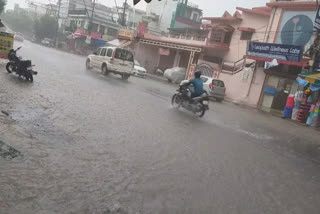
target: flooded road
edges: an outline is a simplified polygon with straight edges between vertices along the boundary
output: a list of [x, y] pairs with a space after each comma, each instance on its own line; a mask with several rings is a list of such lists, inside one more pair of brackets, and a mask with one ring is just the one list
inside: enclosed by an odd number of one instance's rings
[[235, 110], [227, 103], [218, 104], [213, 103], [209, 112], [203, 119], [198, 119], [187, 112], [174, 110], [170, 106], [170, 97], [174, 92], [175, 86], [147, 79], [131, 78], [127, 81], [123, 81], [117, 76], [103, 76], [97, 71], [85, 71], [85, 58], [30, 43], [25, 41], [21, 50], [21, 55], [32, 60], [39, 72], [33, 84], [20, 80], [15, 76], [6, 74], [2, 67], [0, 77], [0, 90], [1, 106], [8, 112], [9, 118], [0, 133], [0, 139], [20, 152], [21, 156], [10, 160], [0, 159], [0, 213], [40, 214], [45, 213], [148, 213], [152, 214], [187, 213], [226, 213], [233, 214], [279, 213], [284, 214], [319, 213], [320, 205], [320, 165], [305, 157], [278, 147], [275, 142], [302, 140], [294, 135], [296, 126], [286, 132], [281, 132], [281, 128], [277, 129], [277, 125], [283, 126], [282, 120], [275, 125], [276, 119], [268, 119], [264, 122], [256, 122], [268, 117], [251, 115], [256, 113], [245, 110]]

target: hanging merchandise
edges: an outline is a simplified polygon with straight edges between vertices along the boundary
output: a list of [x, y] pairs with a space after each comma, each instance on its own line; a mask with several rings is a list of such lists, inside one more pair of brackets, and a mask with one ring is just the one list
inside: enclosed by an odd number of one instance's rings
[[313, 117], [313, 113], [310, 113], [310, 114], [307, 119], [306, 124], [307, 126], [311, 126]]
[[320, 85], [310, 84], [310, 87], [311, 91], [316, 91], [320, 90]]
[[292, 113], [291, 119], [295, 121], [297, 120], [297, 117], [299, 109], [297, 108], [293, 108]]
[[317, 102], [317, 104], [315, 106], [313, 114], [313, 118], [311, 124], [311, 126], [315, 128], [320, 127], [320, 119], [319, 114], [320, 106], [320, 102]]
[[303, 85], [304, 88], [308, 83], [308, 81], [303, 79], [299, 77], [295, 80], [297, 81], [299, 85]]

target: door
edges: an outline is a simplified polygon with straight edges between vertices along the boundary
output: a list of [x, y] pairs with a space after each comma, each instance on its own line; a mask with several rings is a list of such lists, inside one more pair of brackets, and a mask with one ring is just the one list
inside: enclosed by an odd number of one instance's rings
[[277, 92], [273, 100], [273, 102], [271, 108], [277, 110], [283, 111], [285, 107], [287, 99], [288, 96], [291, 90], [294, 80], [289, 79], [285, 78], [280, 78], [278, 84], [277, 88]]
[[109, 71], [110, 70], [114, 70], [113, 62], [112, 60], [113, 54], [113, 50], [115, 49], [109, 48], [108, 47], [106, 54], [106, 56], [104, 57], [107, 63]]
[[91, 58], [91, 66], [96, 67], [98, 67], [99, 60], [99, 56], [101, 52], [101, 49], [103, 48], [98, 48], [95, 52], [95, 56], [94, 54]]
[[102, 48], [100, 53], [98, 57], [97, 56], [98, 60], [97, 59], [98, 62], [97, 67], [100, 68], [102, 68], [102, 65], [105, 60], [106, 51], [107, 49], [106, 48]]
[[115, 50], [114, 59], [114, 69], [115, 71], [131, 73], [133, 69], [134, 65], [134, 60], [133, 55], [130, 51], [123, 49], [118, 48]]

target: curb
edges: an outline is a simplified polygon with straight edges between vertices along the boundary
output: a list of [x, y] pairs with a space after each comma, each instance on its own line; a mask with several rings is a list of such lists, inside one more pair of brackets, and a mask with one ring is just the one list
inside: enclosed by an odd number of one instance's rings
[[168, 80], [160, 76], [158, 76], [150, 74], [147, 73], [146, 76], [151, 79], [159, 81], [167, 82], [168, 84]]

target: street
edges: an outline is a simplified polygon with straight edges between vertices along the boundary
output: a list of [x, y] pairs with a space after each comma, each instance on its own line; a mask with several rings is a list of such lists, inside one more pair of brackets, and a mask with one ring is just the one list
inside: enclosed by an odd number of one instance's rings
[[0, 68], [0, 109], [9, 113], [8, 119], [0, 119], [0, 140], [21, 152], [21, 156], [8, 160], [0, 158], [0, 213], [30, 214], [51, 213], [120, 213], [161, 214], [178, 213], [251, 214], [262, 213], [301, 214], [319, 214], [320, 204], [320, 172], [318, 147], [320, 133], [303, 127], [304, 135], [312, 136], [308, 143], [303, 135], [299, 135], [299, 125], [226, 102], [210, 102], [210, 109], [202, 119], [198, 118], [186, 111], [172, 109], [170, 99], [177, 86], [160, 81], [130, 77], [128, 81], [121, 80], [120, 76], [111, 75], [105, 76], [94, 70], [89, 71], [85, 70], [85, 58], [35, 44], [25, 41], [19, 54], [26, 59], [30, 59], [39, 73], [34, 79], [34, 84], [24, 81]]

